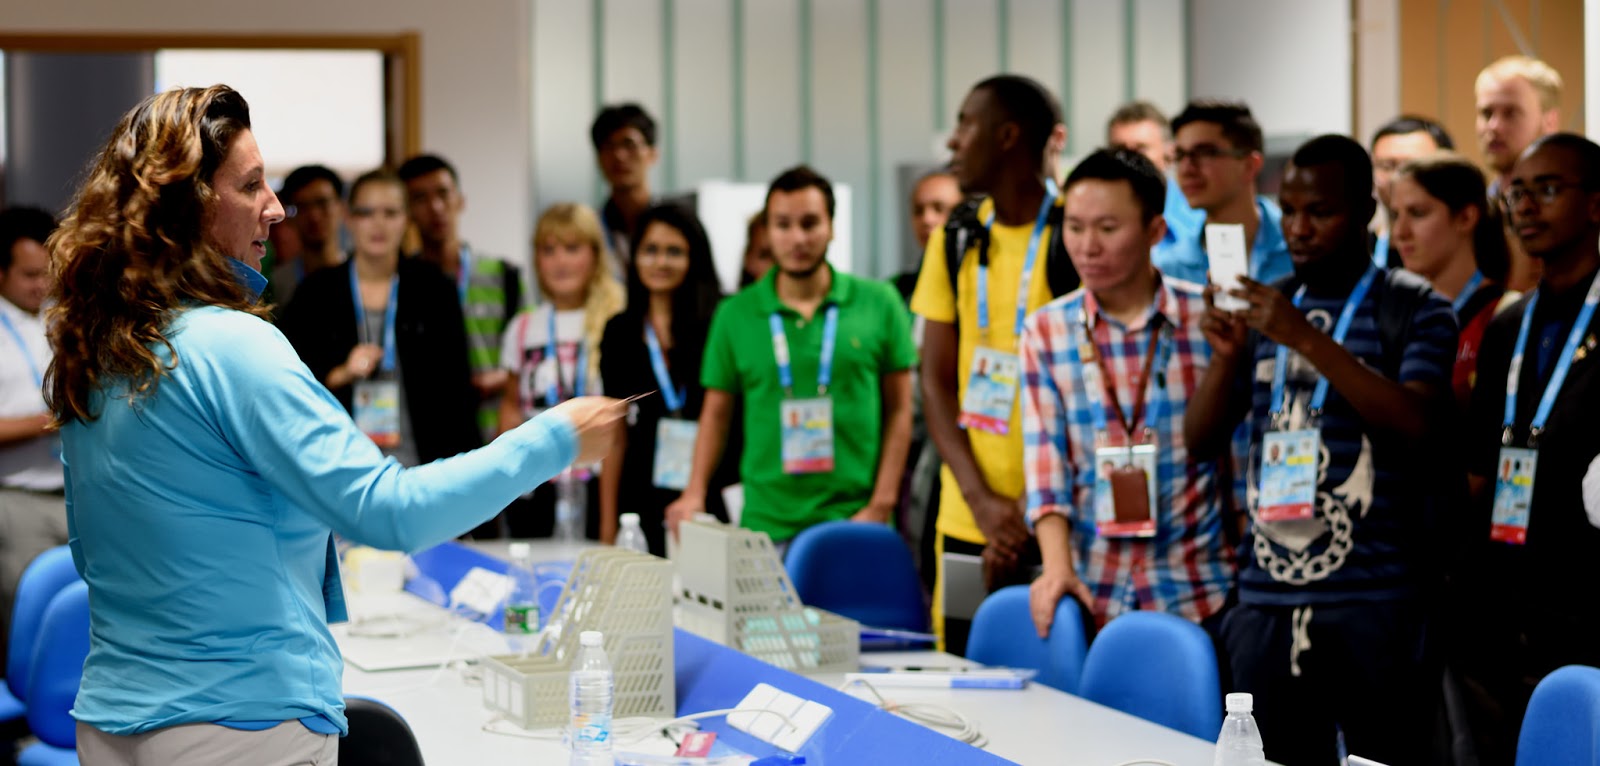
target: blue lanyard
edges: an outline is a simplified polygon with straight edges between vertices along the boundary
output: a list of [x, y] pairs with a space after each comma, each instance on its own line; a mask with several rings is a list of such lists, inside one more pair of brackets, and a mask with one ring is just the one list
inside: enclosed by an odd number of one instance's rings
[[[552, 407], [561, 402], [560, 391], [561, 386], [560, 363], [557, 336], [556, 311], [553, 305], [548, 315], [548, 329], [546, 349], [546, 356], [555, 365], [556, 373], [554, 385], [546, 391], [545, 398], [548, 406]], [[588, 354], [588, 343], [581, 338], [578, 342], [577, 366], [574, 377], [574, 396], [584, 396], [587, 388]]]
[[[1145, 343], [1159, 343], [1150, 369], [1149, 380], [1143, 382], [1144, 386], [1154, 385], [1158, 392], [1143, 420], [1145, 427], [1153, 430], [1166, 416], [1167, 397], [1158, 393], [1166, 387], [1166, 369], [1169, 364], [1173, 346], [1171, 328], [1163, 323]], [[1110, 381], [1101, 380], [1099, 385], [1085, 385], [1085, 395], [1089, 405], [1092, 425], [1097, 434], [1108, 432], [1108, 423], [1104, 406], [1101, 400], [1105, 390], [1114, 384]], [[1099, 359], [1105, 359], [1105, 354], [1095, 338], [1086, 303], [1079, 304], [1080, 326], [1084, 333], [1085, 343], [1094, 346]], [[1072, 344], [1069, 356], [1074, 366], [1081, 370], [1090, 369], [1081, 358], [1078, 344]], [[1131, 428], [1137, 428], [1139, 424], [1132, 422], [1133, 412], [1125, 412], [1124, 422]], [[1094, 362], [1097, 377], [1104, 377], [1106, 368]], [[1126, 433], [1130, 445], [1136, 441], [1135, 433]], [[1143, 359], [1148, 350], [1147, 345], [1139, 358]], [[1142, 390], [1135, 396], [1144, 396]]]
[[1373, 262], [1376, 267], [1381, 268], [1387, 267], [1390, 241], [1388, 234], [1381, 234], [1377, 237], [1373, 253]]
[[[1020, 336], [1026, 316], [1030, 285], [1042, 240], [1048, 214], [1057, 196], [1057, 187], [1054, 179], [1046, 179], [1046, 194], [1038, 212], [1035, 226], [1030, 236], [1029, 243], [1019, 282], [1013, 336]], [[987, 258], [980, 258], [977, 268], [977, 326], [980, 331], [987, 331], [989, 324], [989, 299]], [[991, 229], [995, 217], [992, 206], [984, 225], [987, 230]], [[987, 249], [987, 239], [983, 247]]]
[[1459, 318], [1461, 313], [1471, 298], [1479, 288], [1483, 281], [1483, 276], [1481, 272], [1475, 271], [1473, 275], [1452, 303], [1453, 309]]
[[[389, 300], [384, 311], [384, 325], [382, 333], [383, 357], [379, 368], [385, 372], [392, 372], [396, 366], [396, 348], [395, 331], [399, 278], [397, 273], [391, 279], [391, 290]], [[365, 329], [367, 320], [356, 273], [356, 266], [353, 261], [350, 265], [350, 285], [358, 329]]]
[[646, 319], [645, 328], [645, 336], [653, 371], [662, 397], [669, 412], [675, 415], [680, 413], [684, 406], [687, 396], [685, 387], [675, 387], [668, 371], [658, 337], [652, 325]]
[[467, 295], [471, 271], [472, 257], [468, 247], [463, 245], [459, 248], [457, 286], [461, 305], [465, 308], [467, 301]]
[[3, 325], [18, 346], [21, 355], [37, 385], [42, 388], [43, 384], [43, 376], [35, 361], [31, 352], [22, 335], [6, 314], [4, 309], [0, 307], [0, 325]]
[[[1343, 345], [1357, 310], [1380, 272], [1379, 268], [1371, 265], [1348, 297], [1335, 326], [1332, 338], [1336, 343]], [[1285, 390], [1288, 361], [1288, 348], [1280, 344], [1277, 348], [1269, 411], [1273, 417], [1281, 415], [1285, 402]], [[1322, 411], [1329, 389], [1329, 382], [1320, 374], [1308, 409], [1314, 417]], [[1298, 310], [1306, 293], [1306, 288], [1303, 284], [1292, 300]]]
[[[832, 364], [835, 346], [839, 311], [837, 304], [828, 306], [825, 314], [821, 353], [817, 377], [818, 395], [825, 396], [831, 380]], [[769, 318], [774, 352], [778, 367], [780, 382], [787, 396], [793, 397], [793, 375], [788, 345], [781, 316], [778, 312], [773, 312]]]
[[[1546, 386], [1531, 424], [1529, 447], [1534, 446], [1548, 419], [1570, 368], [1574, 355], [1585, 334], [1600, 300], [1600, 273], [1592, 280], [1582, 308], [1570, 331], [1555, 368]], [[1537, 289], [1530, 297], [1524, 311], [1508, 373], [1503, 424], [1503, 442], [1509, 444], [1515, 418], [1521, 369], [1532, 322], [1539, 295]]]

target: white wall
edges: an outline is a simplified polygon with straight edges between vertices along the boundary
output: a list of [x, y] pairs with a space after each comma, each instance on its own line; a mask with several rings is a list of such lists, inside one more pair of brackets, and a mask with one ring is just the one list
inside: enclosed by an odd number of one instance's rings
[[1353, 129], [1352, 96], [1351, 6], [1349, 0], [1189, 0], [1191, 25], [1190, 80], [1193, 96], [1235, 98], [1247, 101], [1268, 136], [1303, 134], [1348, 133]]
[[529, 142], [530, 56], [529, 6], [526, 0], [474, 0], [454, 3], [423, 0], [278, 0], [268, 3], [218, 3], [195, 0], [60, 0], [48, 3], [6, 2], [0, 5], [0, 28], [10, 33], [58, 32], [65, 33], [389, 34], [421, 30], [422, 148], [448, 156], [458, 166], [469, 201], [463, 225], [466, 236], [485, 250], [525, 259], [532, 218], [532, 165]]

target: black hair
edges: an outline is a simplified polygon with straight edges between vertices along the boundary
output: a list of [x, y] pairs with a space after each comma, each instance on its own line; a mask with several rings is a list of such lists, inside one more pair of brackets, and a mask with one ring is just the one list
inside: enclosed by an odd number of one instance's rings
[[44, 245], [57, 226], [56, 218], [45, 210], [33, 207], [14, 207], [0, 211], [0, 270], [8, 270], [12, 266], [14, 245], [19, 241], [25, 239]]
[[1470, 207], [1478, 211], [1478, 219], [1473, 235], [1474, 256], [1478, 270], [1490, 279], [1503, 284], [1509, 274], [1510, 256], [1500, 205], [1490, 203], [1487, 197], [1487, 186], [1482, 171], [1469, 159], [1453, 152], [1440, 152], [1407, 162], [1398, 171], [1396, 179], [1410, 179], [1454, 214]]
[[688, 359], [681, 354], [700, 355], [703, 351], [713, 313], [723, 294], [716, 272], [709, 239], [702, 224], [694, 212], [678, 204], [662, 203], [647, 209], [638, 219], [630, 245], [631, 258], [627, 271], [627, 314], [633, 317], [629, 325], [636, 328], [648, 318], [650, 301], [648, 292], [639, 275], [639, 257], [645, 236], [652, 224], [659, 223], [675, 229], [685, 238], [688, 248], [689, 268], [684, 280], [673, 293], [671, 327], [675, 360], [686, 369], [699, 370], [699, 358]]
[[1377, 142], [1384, 137], [1410, 134], [1420, 132], [1427, 133], [1432, 139], [1438, 149], [1455, 149], [1453, 140], [1445, 128], [1439, 123], [1427, 117], [1411, 115], [1403, 115], [1380, 127], [1374, 134], [1370, 146], [1375, 149]]
[[1262, 130], [1248, 106], [1244, 102], [1207, 99], [1190, 102], [1172, 121], [1171, 128], [1173, 135], [1190, 123], [1203, 122], [1217, 125], [1226, 139], [1236, 148], [1260, 153], [1264, 151], [1264, 139]]
[[344, 194], [344, 184], [338, 175], [331, 169], [322, 165], [308, 165], [293, 169], [285, 179], [278, 194], [292, 205], [292, 197], [305, 187], [318, 180], [324, 180], [330, 183], [336, 197], [343, 198]]
[[454, 182], [459, 183], [459, 177], [455, 168], [446, 160], [439, 156], [431, 154], [424, 154], [411, 157], [402, 163], [396, 172], [402, 182], [408, 182], [417, 178], [442, 170], [446, 171]]
[[1353, 139], [1343, 135], [1327, 134], [1312, 139], [1301, 145], [1293, 154], [1290, 161], [1292, 165], [1302, 168], [1331, 166], [1339, 169], [1345, 181], [1344, 192], [1349, 202], [1360, 204], [1372, 203], [1373, 171], [1371, 159], [1365, 148]]
[[1006, 121], [1015, 122], [1021, 129], [1023, 146], [1032, 158], [1042, 158], [1055, 126], [1063, 121], [1060, 105], [1048, 89], [1033, 79], [1019, 75], [998, 75], [984, 80], [973, 87], [974, 91], [983, 90], [988, 92], [1005, 116]]
[[770, 208], [770, 199], [775, 192], [793, 193], [808, 188], [818, 188], [825, 198], [828, 216], [831, 222], [835, 212], [835, 199], [832, 185], [829, 180], [807, 165], [802, 164], [784, 171], [771, 182], [766, 197], [767, 203], [764, 208]]
[[1127, 183], [1141, 208], [1141, 221], [1147, 224], [1164, 210], [1167, 187], [1165, 176], [1141, 153], [1119, 148], [1098, 150], [1083, 159], [1069, 174], [1063, 188], [1063, 193], [1078, 183], [1086, 180], [1123, 181]]
[[1527, 156], [1538, 150], [1547, 146], [1564, 149], [1570, 152], [1576, 161], [1570, 167], [1578, 172], [1581, 185], [1586, 192], [1600, 191], [1600, 145], [1581, 135], [1564, 132], [1544, 136], [1538, 139], [1522, 155]]
[[590, 129], [590, 135], [593, 148], [598, 152], [615, 133], [627, 128], [636, 128], [642, 135], [646, 144], [652, 147], [656, 146], [657, 130], [655, 120], [636, 102], [605, 106], [596, 117]]

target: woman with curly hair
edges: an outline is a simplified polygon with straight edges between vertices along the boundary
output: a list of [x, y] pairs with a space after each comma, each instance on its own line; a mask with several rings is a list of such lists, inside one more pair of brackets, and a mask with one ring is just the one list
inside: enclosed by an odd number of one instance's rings
[[504, 435], [483, 449], [406, 470], [365, 436], [254, 303], [265, 281], [258, 268], [270, 227], [284, 214], [269, 186], [243, 97], [221, 85], [167, 91], [144, 100], [124, 117], [94, 161], [61, 228], [49, 240], [57, 281], [49, 327], [55, 355], [47, 380], [50, 407], [61, 430], [73, 558], [90, 591], [91, 643], [74, 711], [82, 761], [97, 764], [231, 763], [336, 763], [337, 735], [347, 730], [341, 691], [342, 661], [327, 624], [345, 617], [331, 533], [383, 548], [416, 549], [456, 536], [574, 460], [593, 460], [607, 451], [621, 407], [599, 397], [573, 401]]

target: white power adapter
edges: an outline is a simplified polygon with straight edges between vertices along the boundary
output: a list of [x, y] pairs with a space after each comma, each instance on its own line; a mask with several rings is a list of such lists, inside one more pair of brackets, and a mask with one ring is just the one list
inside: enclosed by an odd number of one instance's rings
[[452, 609], [463, 608], [477, 614], [486, 616], [494, 614], [501, 606], [510, 593], [514, 583], [509, 576], [496, 573], [480, 567], [472, 567], [450, 592], [450, 604]]
[[832, 715], [832, 709], [814, 701], [804, 699], [761, 682], [725, 717], [730, 726], [792, 753], [797, 752]]

